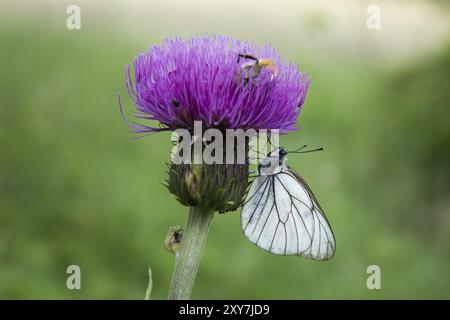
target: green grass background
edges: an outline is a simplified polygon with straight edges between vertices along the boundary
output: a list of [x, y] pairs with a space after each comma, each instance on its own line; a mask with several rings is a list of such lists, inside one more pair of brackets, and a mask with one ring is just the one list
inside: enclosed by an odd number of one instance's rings
[[[1, 95], [0, 118], [0, 298], [77, 299], [142, 299], [146, 290], [148, 265], [153, 271], [153, 299], [166, 298], [173, 265], [173, 257], [163, 249], [163, 240], [170, 225], [185, 224], [187, 209], [178, 204], [158, 181], [165, 180], [165, 166], [171, 147], [168, 133], [163, 133], [134, 141], [120, 117], [116, 94], [120, 90], [128, 112], [132, 107], [125, 94], [123, 68], [137, 54], [166, 36], [165, 29], [151, 30], [149, 37], [129, 37], [115, 27], [97, 27], [88, 17], [81, 31], [68, 31], [63, 22], [50, 19], [44, 13], [30, 18], [3, 17], [0, 32]], [[310, 50], [300, 53], [301, 43], [278, 49], [307, 69], [313, 81], [298, 124], [301, 129], [282, 138], [281, 143], [292, 149], [305, 143], [326, 148], [324, 152], [290, 157], [289, 161], [311, 185], [327, 214], [337, 238], [337, 253], [330, 262], [318, 262], [296, 257], [281, 257], [268, 254], [252, 245], [241, 233], [239, 211], [217, 216], [214, 220], [192, 298], [222, 299], [297, 299], [330, 298], [336, 299], [450, 298], [449, 268], [450, 264], [450, 173], [449, 169], [450, 113], [450, 46], [445, 46], [428, 54], [392, 66], [381, 59]], [[82, 274], [82, 291], [66, 289], [66, 267], [71, 264], [80, 265]], [[380, 265], [382, 274], [382, 290], [368, 290], [366, 268], [373, 264]], [[183, 35], [212, 31], [206, 27], [200, 30], [180, 29]]]

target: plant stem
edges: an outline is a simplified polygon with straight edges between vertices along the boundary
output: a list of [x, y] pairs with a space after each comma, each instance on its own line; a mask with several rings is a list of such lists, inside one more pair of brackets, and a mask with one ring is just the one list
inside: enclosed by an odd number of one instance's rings
[[147, 289], [145, 295], [145, 300], [150, 300], [152, 289], [153, 284], [152, 279], [152, 272], [150, 267], [149, 266], [148, 272], [149, 276], [149, 280]]
[[171, 300], [185, 300], [189, 299], [203, 253], [205, 246], [207, 237], [214, 213], [212, 210], [200, 207], [190, 207], [189, 214], [186, 227], [183, 234], [181, 242], [181, 247], [179, 255], [176, 259], [174, 272], [173, 273], [168, 299]]

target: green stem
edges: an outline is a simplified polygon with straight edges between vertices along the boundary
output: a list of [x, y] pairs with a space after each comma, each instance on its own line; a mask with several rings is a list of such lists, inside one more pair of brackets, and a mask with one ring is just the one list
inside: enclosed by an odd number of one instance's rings
[[148, 272], [149, 276], [149, 280], [147, 289], [145, 295], [145, 300], [150, 300], [152, 289], [153, 284], [152, 279], [152, 272], [150, 267], [149, 266]]
[[200, 207], [190, 207], [189, 214], [186, 227], [183, 234], [181, 242], [181, 248], [179, 254], [176, 258], [175, 267], [172, 278], [168, 299], [171, 300], [185, 300], [189, 299], [203, 253], [214, 212], [212, 210]]

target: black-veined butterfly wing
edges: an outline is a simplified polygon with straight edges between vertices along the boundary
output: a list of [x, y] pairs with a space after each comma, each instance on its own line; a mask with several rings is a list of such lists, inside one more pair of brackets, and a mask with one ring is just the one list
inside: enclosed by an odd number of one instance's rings
[[241, 217], [241, 222], [244, 233], [249, 240], [261, 248], [274, 254], [287, 255], [299, 255], [319, 260], [326, 260], [331, 258], [334, 254], [336, 246], [334, 236], [330, 226], [317, 200], [306, 183], [299, 174], [289, 167], [285, 167], [279, 172], [273, 175], [259, 176], [255, 178], [250, 189], [243, 207]]

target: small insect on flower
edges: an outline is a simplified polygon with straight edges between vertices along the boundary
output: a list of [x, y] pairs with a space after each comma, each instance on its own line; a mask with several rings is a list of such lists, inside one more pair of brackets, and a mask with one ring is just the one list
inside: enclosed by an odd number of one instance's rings
[[321, 207], [305, 180], [293, 169], [286, 165], [287, 153], [301, 153], [322, 150], [321, 149], [301, 151], [306, 145], [301, 148], [292, 152], [288, 152], [282, 147], [276, 148], [264, 159], [260, 163], [258, 167], [258, 175], [254, 180], [244, 203], [241, 215], [241, 225], [244, 233], [248, 239], [259, 247], [271, 253], [282, 255], [298, 255], [307, 257], [317, 260], [328, 260], [334, 255], [336, 244], [333, 232]]
[[272, 74], [272, 77], [276, 76], [277, 72], [277, 68], [275, 63], [271, 59], [263, 58], [259, 59], [251, 55], [245, 54], [238, 54], [238, 58], [237, 62], [239, 63], [242, 58], [252, 60], [245, 62], [240, 66], [240, 70], [239, 79], [244, 79], [244, 83], [247, 84], [250, 79], [254, 79], [258, 77], [263, 69], [271, 70]]

